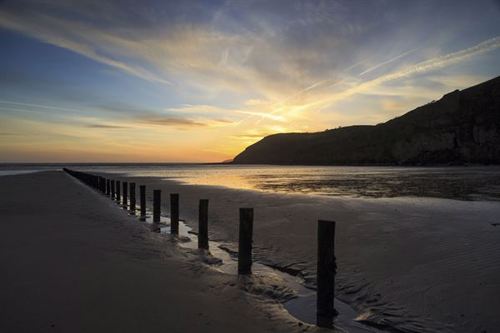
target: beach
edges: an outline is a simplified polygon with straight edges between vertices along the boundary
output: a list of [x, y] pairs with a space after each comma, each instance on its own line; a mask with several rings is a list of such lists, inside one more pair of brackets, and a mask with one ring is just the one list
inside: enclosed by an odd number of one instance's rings
[[315, 331], [314, 327], [301, 323], [287, 314], [277, 302], [251, 295], [240, 288], [238, 277], [220, 273], [203, 264], [197, 255], [181, 249], [162, 235], [154, 233], [111, 201], [60, 170], [28, 174], [0, 177], [0, 206], [1, 222], [0, 259], [2, 270], [0, 277], [0, 332], [288, 332]]
[[0, 0], [0, 333], [65, 332], [257, 333], [500, 333], [500, 0], [455, 1], [341, 0], [295, 0], [275, 1]]
[[190, 185], [158, 177], [126, 177], [102, 173], [108, 177], [145, 184], [150, 202], [152, 189], [162, 189], [164, 210], [168, 215], [168, 193], [180, 193], [180, 216], [196, 230], [198, 199], [209, 199], [209, 234], [212, 239], [224, 243], [226, 248], [237, 249], [238, 207], [253, 207], [255, 211], [254, 232], [254, 251], [256, 260], [301, 276], [305, 284], [314, 285], [316, 256], [316, 223], [318, 219], [335, 220], [337, 224], [336, 240], [337, 274], [337, 297], [352, 306], [358, 313], [358, 319], [368, 325], [396, 332], [494, 332], [500, 324], [497, 314], [500, 303], [498, 292], [500, 288], [500, 229], [497, 225], [500, 214], [500, 204], [492, 201], [465, 201], [430, 198], [350, 198], [270, 193], [213, 186]]
[[[294, 298], [284, 283], [257, 273], [250, 284], [206, 261], [195, 251], [161, 234], [151, 232], [147, 224], [128, 214], [113, 201], [61, 171], [47, 171], [0, 177], [0, 190], [2, 222], [1, 261], [5, 271], [2, 275], [0, 330], [8, 332], [122, 331], [217, 332], [321, 332], [310, 319], [315, 309], [314, 292]], [[169, 193], [180, 194], [180, 219], [197, 233], [198, 199], [209, 199], [209, 238], [230, 254], [237, 251], [239, 207], [254, 207], [254, 259], [256, 264], [277, 269], [297, 278], [302, 285], [314, 290], [316, 266], [316, 222], [320, 219], [336, 221], [336, 256], [337, 260], [336, 295], [341, 314], [336, 321], [337, 330], [348, 332], [494, 332], [500, 324], [498, 317], [500, 281], [499, 203], [492, 201], [465, 201], [431, 198], [360, 198], [274, 193], [217, 186], [191, 185], [162, 177], [134, 177], [123, 174], [99, 173], [108, 178], [146, 185], [147, 207], [152, 209], [152, 189], [162, 190], [162, 216], [169, 216]], [[354, 317], [359, 324], [354, 324], [349, 316]]]

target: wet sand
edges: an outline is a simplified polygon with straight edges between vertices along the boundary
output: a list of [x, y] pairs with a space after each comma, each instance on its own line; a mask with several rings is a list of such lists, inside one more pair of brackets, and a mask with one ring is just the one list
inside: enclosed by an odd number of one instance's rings
[[0, 177], [0, 261], [2, 269], [0, 276], [0, 332], [282, 332], [321, 331], [316, 328], [301, 324], [286, 313], [278, 303], [250, 295], [241, 289], [237, 277], [220, 273], [201, 263], [198, 257], [179, 248], [163, 236], [151, 232], [135, 218], [129, 216], [110, 201], [62, 172], [44, 172], [32, 174]]
[[149, 201], [153, 188], [163, 190], [164, 212], [168, 209], [166, 195], [173, 192], [180, 193], [181, 216], [196, 230], [198, 199], [209, 198], [209, 227], [210, 237], [234, 248], [237, 240], [238, 207], [255, 207], [254, 233], [255, 255], [259, 261], [274, 265], [305, 278], [306, 283], [314, 284], [316, 252], [316, 220], [321, 219], [337, 220], [337, 252], [338, 274], [337, 295], [356, 309], [360, 319], [373, 325], [398, 332], [495, 332], [500, 326], [498, 311], [500, 304], [500, 228], [494, 225], [500, 222], [500, 206], [499, 202], [463, 201], [424, 198], [354, 199], [288, 194], [273, 194], [247, 190], [237, 190], [212, 186], [188, 185], [169, 180], [150, 177], [134, 179], [139, 183], [147, 185]]

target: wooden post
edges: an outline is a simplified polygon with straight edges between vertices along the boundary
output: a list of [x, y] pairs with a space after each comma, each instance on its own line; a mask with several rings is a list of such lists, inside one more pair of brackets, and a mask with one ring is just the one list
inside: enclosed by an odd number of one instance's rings
[[209, 250], [208, 229], [208, 199], [201, 199], [199, 202], [199, 219], [198, 242], [198, 248], [200, 249]]
[[238, 257], [238, 274], [246, 275], [247, 274], [251, 274], [252, 258], [252, 251], [253, 217], [253, 208], [240, 208], [239, 240]]
[[161, 206], [161, 190], [154, 190], [153, 193], [153, 221], [154, 223], [158, 223], [160, 222]]
[[334, 308], [334, 294], [335, 282], [336, 266], [334, 250], [335, 236], [335, 221], [330, 221], [318, 220], [318, 246], [317, 269], [317, 326], [332, 328], [334, 317], [337, 313]]
[[135, 215], [136, 205], [136, 188], [135, 190], [136, 184], [132, 182], [132, 183], [129, 184], [130, 188], [130, 209], [131, 213]]
[[110, 179], [106, 179], [106, 195], [109, 196], [110, 194]]
[[140, 214], [142, 218], [145, 218], [146, 214], [146, 186], [144, 185], [140, 185]]
[[122, 205], [124, 209], [127, 209], [128, 201], [128, 182], [123, 182], [123, 196]]
[[171, 234], [177, 235], [179, 232], [179, 194], [175, 193], [171, 193], [173, 194], [170, 194], [170, 210], [171, 230]]
[[115, 199], [115, 180], [111, 180], [111, 199]]
[[116, 181], [116, 187], [117, 185], [116, 194], [116, 202], [117, 200], [119, 204], [120, 203], [121, 197], [121, 183], [120, 181]]

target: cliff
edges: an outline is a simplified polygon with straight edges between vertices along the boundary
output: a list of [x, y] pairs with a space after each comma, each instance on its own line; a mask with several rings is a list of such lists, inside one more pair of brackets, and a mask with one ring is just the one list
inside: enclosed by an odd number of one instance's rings
[[457, 90], [445, 95], [439, 100], [417, 108], [399, 117], [378, 125], [344, 127], [316, 133], [288, 133], [271, 135], [250, 146], [234, 158], [234, 163], [247, 164], [290, 164], [313, 165], [391, 165], [470, 164], [500, 164], [500, 77], [493, 79], [461, 91]]

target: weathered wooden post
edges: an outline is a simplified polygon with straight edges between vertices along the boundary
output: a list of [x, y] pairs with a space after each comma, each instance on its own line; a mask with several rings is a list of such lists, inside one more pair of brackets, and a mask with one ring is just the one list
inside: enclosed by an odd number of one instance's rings
[[119, 204], [120, 203], [121, 197], [121, 183], [120, 181], [116, 181], [116, 187], [117, 185], [116, 194], [116, 202], [117, 200]]
[[175, 193], [171, 193], [173, 194], [170, 194], [170, 210], [171, 230], [171, 234], [177, 235], [179, 232], [179, 194]]
[[335, 283], [336, 265], [334, 249], [335, 239], [335, 221], [330, 221], [318, 220], [318, 246], [317, 269], [317, 326], [330, 328], [333, 327], [333, 320], [337, 313], [334, 307], [334, 293]]
[[123, 181], [123, 194], [122, 207], [125, 209], [127, 209], [128, 201], [128, 182]]
[[111, 180], [111, 199], [115, 199], [115, 180]]
[[135, 190], [136, 184], [132, 182], [129, 184], [130, 188], [130, 209], [131, 213], [135, 215], [136, 205], [136, 188]]
[[158, 223], [160, 222], [161, 206], [161, 190], [154, 190], [153, 193], [153, 221], [154, 223]]
[[239, 236], [238, 259], [238, 274], [246, 275], [251, 274], [252, 258], [252, 251], [253, 217], [253, 208], [240, 208], [239, 213], [240, 213]]
[[198, 242], [198, 248], [200, 249], [209, 250], [208, 229], [208, 199], [201, 199], [199, 202], [199, 219]]
[[140, 185], [140, 214], [141, 218], [145, 218], [146, 214], [146, 186], [144, 185]]
[[110, 179], [106, 179], [106, 195], [109, 196], [110, 194]]

